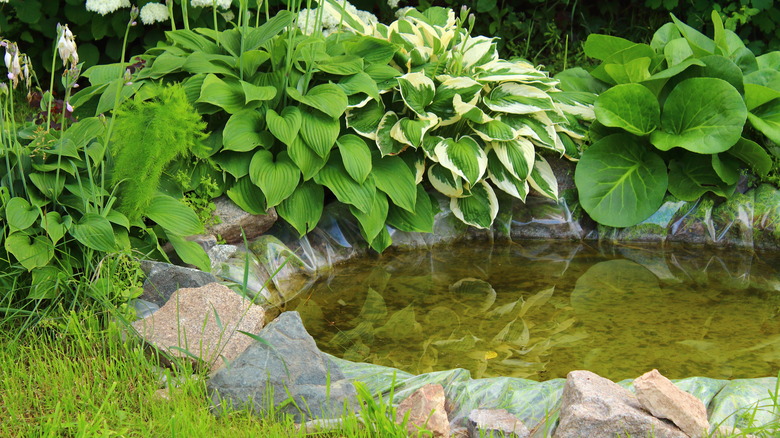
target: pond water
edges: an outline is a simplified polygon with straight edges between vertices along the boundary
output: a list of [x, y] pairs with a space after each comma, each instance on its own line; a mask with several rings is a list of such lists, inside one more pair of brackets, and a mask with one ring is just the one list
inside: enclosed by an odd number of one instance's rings
[[470, 370], [473, 377], [510, 376], [541, 380], [563, 377], [573, 369], [586, 369], [613, 380], [634, 378], [654, 368], [671, 379], [698, 376], [717, 378], [743, 378], [776, 376], [780, 367], [780, 289], [779, 260], [747, 252], [714, 250], [707, 248], [677, 248], [665, 251], [635, 246], [600, 248], [574, 243], [527, 242], [494, 244], [470, 243], [424, 251], [391, 253], [355, 260], [336, 268], [286, 308], [299, 311], [307, 328], [322, 350], [349, 360], [392, 366], [414, 374], [461, 367]]

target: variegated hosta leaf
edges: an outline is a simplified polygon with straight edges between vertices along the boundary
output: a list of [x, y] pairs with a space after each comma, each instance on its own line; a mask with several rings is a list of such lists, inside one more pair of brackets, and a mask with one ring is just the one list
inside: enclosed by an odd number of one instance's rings
[[[555, 127], [545, 113], [538, 113], [530, 115], [504, 115], [501, 120], [513, 127], [518, 133], [518, 135], [529, 138], [537, 146], [561, 152], [563, 151], [563, 146], [560, 141], [555, 130]], [[550, 123], [548, 125], [545, 120]]]
[[347, 127], [352, 129], [360, 135], [373, 140], [377, 140], [377, 131], [380, 125], [380, 122], [385, 114], [384, 105], [380, 102], [371, 100], [361, 107], [349, 108], [346, 113], [346, 123]]
[[506, 142], [492, 142], [490, 145], [499, 160], [513, 177], [519, 180], [526, 180], [534, 166], [534, 161], [535, 154], [534, 145], [527, 139], [520, 137], [514, 140]]
[[558, 185], [554, 174], [549, 164], [542, 156], [537, 154], [534, 166], [528, 181], [533, 188], [541, 194], [552, 199], [557, 200], [558, 198]]
[[591, 121], [595, 120], [594, 104], [597, 96], [593, 93], [585, 92], [556, 92], [550, 94], [551, 98], [556, 102], [558, 108], [565, 114], [569, 114], [585, 121]]
[[446, 77], [436, 89], [436, 93], [433, 100], [429, 106], [428, 111], [433, 112], [442, 119], [441, 126], [453, 124], [460, 120], [460, 114], [455, 108], [456, 102], [467, 102], [473, 105], [476, 105], [482, 85], [470, 78], [466, 77]]
[[483, 101], [487, 107], [494, 111], [515, 114], [530, 114], [542, 111], [556, 111], [554, 103], [548, 94], [544, 91], [532, 86], [510, 82], [506, 82], [499, 85], [490, 92], [489, 95], [484, 97]]
[[438, 162], [438, 158], [435, 153], [435, 148], [440, 142], [444, 141], [444, 137], [433, 135], [425, 135], [422, 144], [422, 148], [427, 158], [434, 162]]
[[463, 136], [456, 141], [452, 139], [445, 139], [435, 146], [434, 151], [439, 163], [465, 179], [472, 186], [482, 179], [487, 167], [487, 158], [484, 151], [478, 142], [469, 136]]
[[438, 164], [432, 164], [428, 170], [428, 180], [435, 189], [446, 196], [453, 198], [465, 196], [464, 192], [462, 179], [450, 170]]
[[[491, 61], [497, 60], [499, 58], [495, 43], [495, 38], [490, 38], [481, 36], [469, 37], [459, 44], [454, 47], [453, 51], [457, 53], [463, 53], [463, 57], [460, 61], [460, 65], [462, 69], [469, 71], [476, 66], [482, 65]], [[454, 68], [452, 70], [458, 70]]]
[[405, 149], [407, 146], [393, 138], [392, 133], [392, 129], [398, 122], [399, 118], [395, 112], [389, 111], [382, 117], [376, 132], [376, 143], [382, 155], [383, 156], [392, 155], [396, 155]]
[[428, 47], [416, 47], [409, 52], [409, 60], [407, 68], [411, 70], [414, 67], [418, 67], [427, 64], [431, 59], [433, 55], [432, 49]]
[[496, 141], [508, 141], [517, 137], [517, 132], [510, 126], [497, 119], [481, 124], [470, 122], [469, 125], [476, 134], [485, 142]]
[[559, 82], [551, 77], [535, 68], [532, 64], [522, 61], [516, 61], [512, 62], [499, 59], [477, 67], [476, 79], [481, 82], [500, 82], [507, 81], [529, 83], [538, 83], [546, 89], [557, 84]]
[[497, 198], [493, 190], [487, 182], [482, 181], [472, 187], [470, 191], [470, 196], [461, 198], [451, 198], [450, 207], [454, 215], [463, 222], [480, 229], [488, 229], [497, 215], [499, 207]]
[[412, 152], [411, 152], [400, 155], [401, 158], [405, 161], [407, 165], [412, 171], [414, 175], [415, 179], [415, 184], [418, 185], [422, 182], [423, 177], [425, 173], [425, 155], [419, 151]]
[[405, 117], [399, 120], [391, 129], [390, 133], [392, 138], [403, 144], [409, 145], [415, 148], [419, 147], [422, 143], [425, 133], [434, 128], [438, 122], [436, 115], [429, 112], [427, 117], [419, 120], [413, 120]]
[[461, 95], [455, 95], [453, 101], [454, 110], [457, 116], [454, 120], [459, 120], [462, 118], [477, 123], [487, 123], [495, 119], [488, 115], [472, 102], [463, 102]]
[[508, 194], [525, 202], [526, 197], [529, 191], [529, 186], [527, 181], [519, 180], [507, 170], [503, 164], [498, 158], [492, 147], [487, 153], [488, 157], [488, 172], [489, 178], [496, 187]]
[[435, 83], [423, 73], [419, 72], [414, 73], [410, 73], [398, 78], [399, 87], [401, 95], [407, 107], [413, 111], [420, 117], [425, 117], [427, 113], [426, 108], [432, 102], [436, 92]]

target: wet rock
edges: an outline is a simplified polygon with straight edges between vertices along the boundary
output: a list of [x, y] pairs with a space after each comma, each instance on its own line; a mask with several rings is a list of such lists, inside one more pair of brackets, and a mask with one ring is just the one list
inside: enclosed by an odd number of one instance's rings
[[709, 426], [706, 408], [700, 399], [678, 388], [668, 379], [654, 369], [634, 380], [633, 384], [640, 404], [657, 418], [667, 419], [671, 421], [692, 438], [700, 438], [709, 432]]
[[247, 409], [263, 418], [271, 412], [293, 415], [297, 422], [318, 418], [341, 418], [345, 407], [353, 411], [357, 410], [356, 391], [351, 382], [345, 378], [339, 367], [318, 349], [312, 337], [307, 333], [297, 312], [284, 312], [257, 334], [265, 342], [254, 342], [236, 359], [226, 367], [214, 373], [207, 386], [213, 404], [217, 408], [230, 406], [234, 409]]
[[222, 196], [215, 199], [214, 202], [216, 208], [214, 214], [222, 220], [219, 224], [209, 227], [208, 232], [212, 234], [218, 235], [227, 243], [232, 244], [244, 242], [244, 235], [247, 241], [250, 241], [261, 235], [271, 228], [278, 218], [276, 211], [272, 208], [267, 211], [266, 214], [255, 215], [247, 212], [242, 209], [226, 196]]
[[212, 369], [220, 368], [224, 362], [236, 359], [250, 344], [253, 339], [237, 331], [255, 333], [262, 328], [264, 320], [264, 310], [238, 295], [228, 288], [217, 283], [211, 283], [198, 288], [182, 288], [172, 294], [171, 299], [153, 315], [137, 321], [132, 324], [135, 329], [145, 341], [174, 357], [189, 359], [197, 358]]
[[626, 436], [638, 437], [653, 436], [657, 438], [686, 438], [687, 435], [671, 423], [654, 417], [642, 408], [635, 395], [618, 385], [589, 371], [573, 371], [568, 374], [561, 401], [560, 422], [553, 436], [559, 438], [603, 437]]
[[139, 298], [153, 303], [159, 306], [163, 306], [169, 299], [174, 292], [181, 288], [195, 288], [203, 286], [207, 284], [217, 282], [217, 278], [213, 275], [199, 270], [170, 264], [161, 262], [149, 261], [143, 261], [141, 264], [142, 270], [146, 273], [147, 277], [143, 286], [144, 292]]
[[445, 393], [442, 385], [438, 384], [427, 384], [417, 390], [399, 404], [396, 413], [396, 422], [400, 425], [408, 414], [408, 420], [406, 428], [410, 436], [418, 436], [420, 430], [429, 430], [433, 437], [442, 437], [449, 438], [450, 434], [450, 427], [445, 408]]
[[515, 416], [511, 414], [505, 409], [476, 409], [471, 411], [468, 418], [468, 428], [471, 437], [492, 436], [511, 438], [525, 438], [529, 436], [530, 432], [526, 426]]

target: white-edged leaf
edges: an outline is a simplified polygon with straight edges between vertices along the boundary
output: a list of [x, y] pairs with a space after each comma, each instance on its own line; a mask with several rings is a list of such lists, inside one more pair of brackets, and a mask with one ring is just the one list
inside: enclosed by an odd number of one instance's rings
[[548, 94], [539, 88], [527, 85], [509, 82], [504, 82], [491, 91], [483, 100], [486, 106], [493, 111], [515, 114], [529, 114], [544, 111], [556, 111], [554, 103]]
[[469, 136], [463, 136], [456, 141], [452, 139], [445, 139], [434, 147], [434, 151], [440, 164], [462, 177], [472, 185], [476, 184], [483, 176], [487, 167], [487, 158], [484, 151], [476, 140]]
[[427, 117], [419, 120], [413, 120], [405, 117], [399, 120], [391, 129], [390, 134], [392, 138], [401, 143], [416, 148], [421, 146], [425, 133], [437, 126], [438, 120], [435, 114], [429, 113]]
[[470, 122], [469, 125], [476, 134], [485, 142], [496, 141], [507, 141], [512, 140], [517, 137], [517, 132], [510, 126], [504, 123], [501, 120], [495, 119], [482, 124]]
[[393, 155], [397, 155], [408, 146], [393, 138], [392, 133], [393, 127], [398, 123], [399, 119], [398, 115], [394, 112], [388, 111], [382, 118], [376, 133], [376, 144], [383, 156]]
[[488, 177], [497, 188], [512, 196], [525, 202], [529, 189], [528, 181], [519, 180], [507, 170], [503, 164], [498, 158], [494, 150], [491, 148], [487, 151], [488, 159]]
[[534, 168], [535, 156], [535, 152], [534, 145], [527, 139], [520, 137], [515, 140], [507, 142], [494, 142], [490, 144], [496, 155], [499, 160], [511, 175], [518, 180], [525, 180], [529, 177], [530, 171]]
[[558, 187], [557, 180], [548, 162], [542, 156], [537, 154], [533, 169], [529, 178], [528, 181], [533, 188], [541, 194], [549, 198], [556, 200], [558, 199]]
[[489, 229], [498, 213], [499, 206], [498, 201], [493, 190], [487, 182], [482, 181], [473, 186], [470, 191], [470, 196], [461, 198], [452, 198], [450, 204], [451, 210], [455, 216], [463, 222], [474, 227], [481, 229]]
[[433, 164], [428, 169], [428, 180], [435, 189], [446, 196], [453, 198], [465, 196], [464, 193], [462, 179], [447, 168], [439, 164]]
[[372, 100], [361, 107], [349, 108], [346, 112], [346, 123], [347, 127], [352, 129], [360, 135], [373, 140], [377, 140], [377, 131], [380, 125], [380, 122], [385, 114], [384, 106], [379, 102]]
[[436, 92], [435, 83], [423, 73], [414, 71], [398, 78], [399, 87], [401, 96], [407, 107], [421, 117], [425, 117], [427, 113], [426, 108], [432, 102]]

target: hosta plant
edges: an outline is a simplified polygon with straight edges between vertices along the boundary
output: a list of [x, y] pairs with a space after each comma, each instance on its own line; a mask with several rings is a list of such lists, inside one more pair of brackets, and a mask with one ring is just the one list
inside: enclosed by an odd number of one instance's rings
[[775, 142], [780, 141], [780, 51], [755, 57], [735, 33], [724, 28], [719, 15], [713, 11], [714, 39], [710, 39], [672, 16], [673, 21], [659, 28], [650, 44], [637, 44], [621, 38], [591, 34], [584, 47], [587, 55], [602, 61], [589, 75], [581, 69], [563, 74], [566, 85], [573, 88], [609, 87], [599, 95], [594, 105], [597, 122], [592, 125], [593, 144], [584, 151], [576, 169], [575, 179], [581, 204], [592, 218], [604, 225], [623, 227], [639, 223], [658, 210], [667, 191], [681, 200], [695, 200], [707, 192], [727, 198], [734, 192], [742, 168], [748, 168], [760, 175], [767, 175], [773, 163], [765, 149], [755, 141], [762, 141], [764, 135]]
[[[403, 74], [380, 89], [381, 100], [373, 96], [349, 106], [347, 113], [347, 126], [363, 137], [372, 141], [385, 159], [397, 156], [414, 165], [417, 183], [425, 178], [434, 189], [450, 198], [451, 211], [464, 223], [479, 228], [489, 228], [498, 213], [499, 206], [495, 188], [524, 201], [531, 188], [548, 197], [558, 199], [557, 183], [550, 166], [540, 151], [545, 150], [554, 155], [577, 155], [577, 143], [585, 137], [579, 121], [592, 117], [592, 95], [585, 93], [565, 93], [556, 88], [558, 82], [524, 60], [503, 60], [497, 53], [495, 39], [482, 36], [472, 37], [464, 26], [465, 14], [457, 18], [452, 10], [434, 7], [423, 12], [409, 10], [405, 16], [388, 25], [363, 26], [356, 17], [341, 9], [339, 1], [325, 1], [324, 6], [343, 15], [345, 23], [355, 31], [393, 44], [399, 49], [389, 64]], [[409, 222], [421, 221], [419, 211]], [[384, 210], [370, 212], [377, 216], [385, 214]]]

